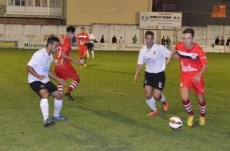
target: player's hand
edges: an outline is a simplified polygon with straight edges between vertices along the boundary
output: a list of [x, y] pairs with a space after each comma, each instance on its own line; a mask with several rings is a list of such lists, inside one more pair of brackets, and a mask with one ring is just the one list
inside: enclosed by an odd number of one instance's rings
[[62, 79], [57, 79], [58, 83], [64, 86], [66, 86], [66, 84], [64, 80]]
[[39, 75], [38, 79], [42, 81], [46, 76], [44, 75]]
[[75, 59], [72, 61], [78, 65], [81, 65], [81, 60], [78, 60]]
[[197, 75], [194, 76], [194, 81], [199, 82], [201, 78], [201, 76]]
[[172, 59], [167, 59], [165, 65], [168, 66], [170, 64], [171, 60]]
[[135, 75], [134, 78], [134, 84], [135, 86], [138, 79], [138, 75]]

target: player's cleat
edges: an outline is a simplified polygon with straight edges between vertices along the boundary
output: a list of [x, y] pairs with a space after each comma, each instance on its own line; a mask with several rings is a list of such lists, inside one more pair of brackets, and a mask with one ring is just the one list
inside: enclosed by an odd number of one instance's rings
[[44, 122], [44, 127], [48, 127], [48, 126], [56, 124], [55, 123], [55, 121], [51, 119], [47, 118]]
[[52, 116], [52, 119], [55, 120], [62, 121], [66, 121], [68, 119], [61, 115], [57, 116], [59, 117]]
[[82, 66], [81, 64], [80, 69], [84, 68], [83, 64]]
[[187, 125], [191, 127], [193, 124], [194, 116], [189, 116], [187, 121]]
[[150, 111], [147, 115], [148, 116], [153, 116], [158, 115], [158, 111], [155, 111], [154, 110]]
[[84, 68], [88, 67], [87, 66], [87, 64], [84, 64]]
[[69, 98], [70, 101], [74, 101], [75, 100], [71, 94], [69, 93], [71, 92], [65, 92], [65, 96]]
[[169, 111], [168, 110], [168, 102], [166, 101], [162, 103], [162, 107], [165, 112]]
[[205, 124], [205, 117], [200, 117], [199, 121], [199, 125], [204, 126]]

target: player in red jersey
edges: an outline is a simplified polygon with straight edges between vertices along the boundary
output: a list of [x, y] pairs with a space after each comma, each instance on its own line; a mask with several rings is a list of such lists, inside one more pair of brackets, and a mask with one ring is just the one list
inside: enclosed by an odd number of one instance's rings
[[82, 62], [80, 69], [81, 68], [85, 67], [87, 66], [86, 62], [87, 64], [87, 42], [89, 41], [89, 37], [87, 33], [85, 33], [85, 28], [83, 27], [81, 27], [81, 32], [79, 34], [78, 33], [76, 37], [77, 43], [78, 48], [79, 46], [78, 50], [79, 48], [79, 55]]
[[188, 127], [193, 125], [194, 116], [194, 112], [193, 112], [191, 103], [189, 99], [189, 95], [190, 89], [194, 90], [197, 96], [198, 101], [200, 110], [200, 114], [199, 125], [205, 125], [206, 100], [205, 102], [204, 98], [205, 89], [204, 82], [204, 74], [207, 69], [207, 59], [205, 54], [202, 48], [197, 44], [193, 42], [194, 36], [194, 30], [190, 28], [188, 28], [183, 31], [183, 42], [178, 42], [175, 46], [174, 50], [172, 50], [170, 56], [165, 64], [169, 64], [174, 53], [178, 53], [180, 57], [179, 56], [181, 74], [180, 75], [180, 88], [182, 100], [185, 110], [188, 112], [189, 116], [187, 123]]
[[[66, 80], [71, 79], [73, 80], [68, 88], [65, 92], [65, 96], [66, 96], [70, 99], [68, 100], [74, 101], [74, 99], [70, 93], [76, 88], [80, 81], [79, 76], [75, 69], [74, 68], [71, 64], [71, 61], [75, 62], [75, 63], [80, 65], [80, 60], [77, 60], [71, 57], [70, 58], [71, 48], [71, 41], [75, 34], [75, 27], [71, 26], [68, 26], [66, 29], [66, 36], [62, 37], [61, 39], [59, 48], [56, 54], [54, 71], [56, 74], [58, 78], [64, 79]], [[63, 85], [59, 84], [58, 89], [62, 94], [63, 91]]]

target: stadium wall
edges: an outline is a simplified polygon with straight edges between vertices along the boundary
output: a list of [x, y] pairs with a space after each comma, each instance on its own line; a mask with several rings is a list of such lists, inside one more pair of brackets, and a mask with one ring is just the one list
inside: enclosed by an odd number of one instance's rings
[[[12, 41], [27, 42], [32, 43], [45, 42], [50, 35], [54, 35], [59, 37], [66, 34], [66, 26], [46, 25], [29, 25], [7, 24], [0, 24], [0, 41]], [[230, 26], [214, 25], [209, 25], [206, 27], [200, 27], [182, 26], [181, 30], [176, 31], [170, 30], [152, 30], [155, 35], [154, 43], [160, 43], [162, 36], [169, 36], [173, 44], [179, 41], [182, 41], [182, 32], [185, 28], [190, 27], [195, 30], [195, 42], [203, 46], [207, 46], [206, 49], [213, 49], [209, 47], [211, 47], [214, 43], [216, 36], [224, 37], [226, 43], [227, 38], [230, 37]], [[112, 38], [115, 34], [118, 40], [120, 36], [125, 40], [125, 44], [132, 44], [132, 39], [133, 35], [136, 35], [138, 40], [138, 44], [144, 44], [144, 35], [145, 31], [139, 29], [139, 25], [122, 25], [100, 24], [94, 24], [91, 26], [83, 26], [86, 28], [86, 32], [88, 32], [89, 28], [93, 28], [93, 33], [99, 42], [102, 34], [104, 34], [105, 39], [106, 37], [105, 43], [112, 43]], [[80, 32], [81, 26], [76, 26], [76, 33]], [[131, 46], [127, 46], [123, 46], [127, 48], [131, 48]], [[103, 45], [97, 45], [100, 47]], [[222, 45], [220, 47], [222, 50]], [[214, 51], [219, 51], [218, 49]], [[108, 48], [110, 47], [108, 44]]]
[[67, 3], [67, 25], [91, 25], [92, 23], [115, 24], [139, 24], [139, 12], [147, 12], [152, 10], [152, 0], [102, 0], [98, 1], [88, 0], [81, 1], [83, 0], [68, 0]]

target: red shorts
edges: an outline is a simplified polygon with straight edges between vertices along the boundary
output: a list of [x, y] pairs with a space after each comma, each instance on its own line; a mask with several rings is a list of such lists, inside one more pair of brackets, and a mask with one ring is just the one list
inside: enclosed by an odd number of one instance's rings
[[66, 80], [71, 79], [75, 80], [79, 83], [80, 81], [78, 73], [76, 71], [72, 65], [62, 65], [58, 66], [60, 65], [55, 65], [54, 70], [55, 73], [58, 78]]
[[86, 56], [87, 54], [87, 46], [79, 46], [79, 56], [82, 57]]
[[180, 86], [181, 88], [184, 87], [191, 89], [193, 89], [195, 92], [196, 93], [200, 95], [204, 95], [205, 91], [204, 81], [204, 77], [202, 76], [199, 82], [198, 82], [193, 79], [195, 75], [189, 75], [181, 74], [180, 79]]

